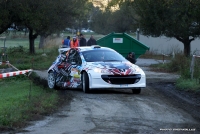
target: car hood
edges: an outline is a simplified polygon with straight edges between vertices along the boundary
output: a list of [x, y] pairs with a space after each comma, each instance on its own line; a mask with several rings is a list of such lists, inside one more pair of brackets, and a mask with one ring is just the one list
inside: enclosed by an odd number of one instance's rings
[[119, 75], [125, 75], [134, 74], [138, 72], [139, 73], [138, 71], [141, 70], [138, 66], [131, 63], [127, 61], [123, 62], [119, 61], [121, 62], [88, 62], [87, 65], [87, 69], [90, 70], [101, 69], [101, 73], [107, 73]]

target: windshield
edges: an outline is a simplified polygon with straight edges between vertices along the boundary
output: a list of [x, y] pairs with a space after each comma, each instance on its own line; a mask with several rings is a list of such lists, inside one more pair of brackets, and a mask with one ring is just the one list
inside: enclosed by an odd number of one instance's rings
[[86, 51], [82, 52], [83, 54], [83, 56], [86, 62], [91, 62], [102, 61], [106, 62], [107, 61], [125, 61], [126, 59], [120, 54], [114, 51], [106, 50], [89, 50], [91, 51]]

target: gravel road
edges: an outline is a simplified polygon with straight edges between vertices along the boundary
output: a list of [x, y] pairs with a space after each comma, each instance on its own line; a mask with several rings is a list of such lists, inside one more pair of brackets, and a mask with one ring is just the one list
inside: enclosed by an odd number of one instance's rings
[[[200, 100], [200, 96], [179, 91], [174, 88], [174, 82], [179, 76], [174, 74], [151, 72], [148, 67], [151, 64], [155, 64], [161, 61], [154, 60], [138, 59], [137, 64], [145, 71], [147, 78], [147, 87], [142, 90], [141, 94], [137, 95], [132, 94], [132, 90], [102, 90], [94, 91], [90, 94], [86, 94], [79, 90], [60, 90], [61, 95], [69, 98], [70, 101], [55, 114], [45, 117], [45, 120], [31, 122], [31, 125], [18, 132], [18, 134], [59, 134], [125, 134], [130, 134], [134, 133], [141, 134], [147, 133], [151, 134], [160, 133], [172, 133], [176, 134], [193, 133], [200, 134]], [[38, 75], [44, 78], [48, 77], [46, 71], [37, 71]]]

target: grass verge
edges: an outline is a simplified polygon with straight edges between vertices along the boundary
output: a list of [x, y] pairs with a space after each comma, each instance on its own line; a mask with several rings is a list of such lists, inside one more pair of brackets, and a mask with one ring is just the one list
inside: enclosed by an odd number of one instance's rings
[[200, 94], [200, 80], [198, 79], [191, 79], [179, 78], [176, 83], [176, 87], [180, 90], [190, 91], [195, 92], [199, 92]]
[[15, 77], [12, 77], [4, 79], [0, 79], [0, 86], [1, 84], [0, 90], [1, 94], [0, 95], [0, 131], [7, 130], [24, 127], [26, 125], [27, 121], [40, 119], [43, 115], [46, 115], [51, 113], [56, 110], [57, 106], [59, 106], [58, 104], [61, 100], [57, 91], [52, 90], [48, 89], [46, 85], [46, 81], [43, 80], [37, 77], [36, 75], [32, 74], [29, 79], [25, 76], [23, 75]]
[[176, 81], [176, 85], [175, 83], [177, 89], [182, 90], [190, 91], [195, 92], [200, 92], [200, 72], [199, 70], [200, 60], [198, 59], [195, 60], [194, 69], [194, 77], [192, 80], [191, 77], [190, 67], [191, 61], [191, 57], [188, 58], [181, 54], [177, 54], [175, 58], [171, 59], [169, 59], [169, 62], [164, 64], [155, 64], [150, 66], [152, 71], [164, 72], [169, 73], [175, 73], [180, 74], [181, 77]]
[[[31, 69], [38, 70], [44, 70], [49, 68], [52, 63], [56, 58], [58, 55], [58, 47], [55, 47], [55, 46], [45, 50], [45, 54], [42, 49], [37, 49], [36, 53], [34, 54], [29, 54], [28, 49], [23, 47], [24, 46], [21, 46], [17, 47], [12, 47], [8, 48], [6, 52], [8, 59], [9, 63], [13, 65], [20, 70], [23, 70], [31, 68]], [[7, 68], [4, 66], [0, 66], [0, 68]]]

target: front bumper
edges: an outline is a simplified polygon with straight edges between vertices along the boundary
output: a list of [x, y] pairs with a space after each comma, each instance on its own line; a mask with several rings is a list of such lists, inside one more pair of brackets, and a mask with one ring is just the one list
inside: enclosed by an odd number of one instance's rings
[[103, 80], [101, 75], [103, 74], [97, 73], [90, 73], [88, 74], [89, 78], [89, 85], [90, 89], [100, 89], [104, 88], [105, 89], [110, 89], [108, 88], [113, 89], [113, 88], [118, 89], [129, 89], [138, 88], [142, 88], [146, 87], [146, 77], [144, 73], [139, 75], [140, 76], [141, 76], [139, 80], [138, 78], [136, 83], [134, 83], [135, 80], [133, 79], [133, 83], [135, 84], [130, 84], [130, 82], [127, 83], [129, 84], [127, 84], [123, 82], [120, 83], [122, 84], [117, 84], [116, 81], [113, 85], [112, 82], [112, 80], [110, 83], [105, 81], [106, 80]]

